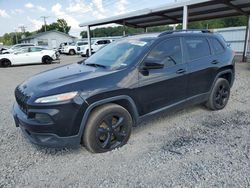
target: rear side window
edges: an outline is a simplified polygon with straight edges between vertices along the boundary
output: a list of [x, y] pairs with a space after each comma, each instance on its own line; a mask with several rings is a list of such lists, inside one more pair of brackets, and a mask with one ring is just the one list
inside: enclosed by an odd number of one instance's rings
[[163, 64], [167, 67], [182, 63], [182, 52], [181, 47], [180, 38], [172, 38], [174, 39], [169, 39], [162, 42], [155, 46], [152, 50], [148, 55], [145, 61], [151, 61]]
[[184, 39], [187, 50], [188, 56], [189, 56], [189, 60], [194, 60], [211, 55], [210, 48], [207, 39], [203, 37], [187, 37]]
[[217, 41], [219, 40], [215, 38], [211, 38], [210, 40], [212, 45], [213, 50], [215, 54], [219, 54], [224, 52], [224, 48], [221, 43], [222, 42]]
[[109, 44], [111, 42], [108, 40], [101, 40], [97, 42], [98, 45], [105, 44]]

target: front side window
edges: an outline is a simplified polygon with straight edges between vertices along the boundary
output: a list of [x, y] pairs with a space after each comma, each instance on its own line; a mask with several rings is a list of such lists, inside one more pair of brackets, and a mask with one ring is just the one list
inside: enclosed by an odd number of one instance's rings
[[169, 39], [162, 42], [155, 47], [153, 48], [144, 61], [146, 61], [158, 63], [163, 64], [167, 67], [176, 65], [177, 64], [181, 64], [182, 62], [182, 54], [180, 38], [172, 38], [174, 39]]
[[185, 46], [186, 44], [187, 51], [189, 58], [189, 60], [194, 60], [211, 55], [210, 48], [207, 39], [204, 37], [186, 37], [184, 40]]

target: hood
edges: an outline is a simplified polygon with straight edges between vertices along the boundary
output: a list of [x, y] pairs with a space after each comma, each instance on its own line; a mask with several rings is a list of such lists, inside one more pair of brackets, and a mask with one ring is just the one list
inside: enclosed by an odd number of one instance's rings
[[[48, 93], [50, 91], [55, 91], [59, 92], [64, 89], [70, 91], [74, 90], [77, 88], [73, 88], [73, 84], [96, 78], [97, 77], [103, 76], [109, 74], [113, 74], [111, 73], [115, 71], [111, 71], [103, 68], [97, 68], [88, 66], [81, 64], [79, 64], [75, 63], [70, 65], [64, 66], [47, 71], [38, 74], [32, 77], [23, 83], [19, 86], [21, 90], [23, 90], [27, 95], [32, 96], [33, 94], [40, 95], [44, 95], [44, 93]], [[63, 87], [66, 86], [68, 87]]]

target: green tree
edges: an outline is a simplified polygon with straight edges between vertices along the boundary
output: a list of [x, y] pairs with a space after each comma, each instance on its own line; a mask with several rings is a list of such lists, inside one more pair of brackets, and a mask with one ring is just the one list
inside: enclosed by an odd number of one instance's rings
[[[68, 26], [67, 22], [63, 19], [57, 19], [57, 22], [54, 22], [48, 25], [46, 25], [46, 31], [55, 30], [66, 33], [67, 34], [68, 34], [71, 28], [71, 26]], [[45, 27], [44, 24], [41, 28], [41, 29], [38, 30], [37, 33], [43, 32], [45, 31]]]

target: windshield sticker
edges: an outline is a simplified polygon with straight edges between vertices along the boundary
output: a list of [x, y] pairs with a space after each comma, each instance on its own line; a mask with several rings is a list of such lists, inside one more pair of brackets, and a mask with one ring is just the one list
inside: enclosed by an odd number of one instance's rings
[[146, 45], [147, 43], [143, 41], [131, 40], [129, 42], [134, 45], [141, 46], [141, 47]]

